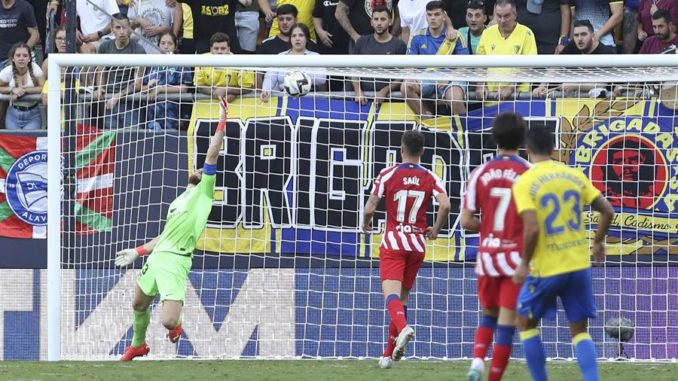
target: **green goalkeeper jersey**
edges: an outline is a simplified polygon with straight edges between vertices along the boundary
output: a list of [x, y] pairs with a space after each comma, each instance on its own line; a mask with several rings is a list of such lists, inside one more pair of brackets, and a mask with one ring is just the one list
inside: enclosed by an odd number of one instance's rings
[[216, 175], [208, 175], [204, 173], [199, 184], [186, 190], [171, 203], [164, 229], [153, 251], [154, 255], [161, 253], [169, 253], [191, 257], [197, 241], [205, 227], [213, 202], [213, 197]]

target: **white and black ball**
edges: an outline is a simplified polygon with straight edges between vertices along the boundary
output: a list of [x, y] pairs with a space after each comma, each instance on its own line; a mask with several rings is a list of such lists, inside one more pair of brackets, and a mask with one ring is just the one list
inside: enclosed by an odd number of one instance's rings
[[309, 75], [302, 71], [295, 70], [288, 73], [284, 80], [284, 87], [285, 91], [289, 96], [294, 97], [299, 97], [303, 96], [307, 94], [311, 91], [312, 83], [311, 79]]
[[616, 339], [622, 342], [626, 342], [630, 340], [633, 336], [635, 332], [635, 326], [633, 322], [629, 319], [624, 317], [619, 316], [608, 319], [605, 325], [605, 331], [609, 337]]

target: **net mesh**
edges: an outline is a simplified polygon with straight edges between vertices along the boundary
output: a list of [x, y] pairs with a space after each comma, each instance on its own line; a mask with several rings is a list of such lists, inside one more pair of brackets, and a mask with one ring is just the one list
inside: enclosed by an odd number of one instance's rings
[[[479, 237], [459, 227], [460, 202], [469, 172], [492, 156], [496, 149], [489, 133], [493, 117], [506, 110], [523, 113], [530, 127], [550, 128], [556, 133], [556, 159], [581, 169], [610, 200], [617, 212], [607, 243], [609, 255], [606, 265], [593, 268], [594, 288], [599, 315], [590, 327], [600, 358], [668, 359], [678, 358], [678, 269], [675, 258], [678, 236], [678, 145], [676, 141], [678, 67], [485, 69], [367, 68], [303, 69], [314, 84], [313, 92], [301, 98], [286, 97], [283, 84], [287, 69], [185, 68], [171, 66], [171, 56], [166, 67], [65, 67], [62, 76], [62, 140], [64, 159], [64, 215], [62, 233], [62, 357], [69, 359], [110, 358], [121, 354], [132, 338], [132, 299], [143, 260], [124, 270], [113, 266], [115, 252], [148, 242], [162, 231], [170, 203], [185, 189], [190, 173], [203, 165], [210, 136], [214, 133], [220, 112], [214, 96], [227, 94], [231, 99], [229, 119], [218, 165], [214, 203], [206, 228], [197, 245], [187, 283], [183, 324], [185, 333], [178, 345], [169, 343], [160, 320], [161, 306], [156, 298], [147, 337], [152, 357], [245, 358], [345, 358], [380, 357], [386, 340], [388, 319], [379, 280], [378, 248], [385, 215], [382, 207], [377, 211], [374, 235], [360, 234], [361, 210], [378, 171], [399, 161], [400, 138], [405, 129], [420, 129], [427, 138], [422, 164], [443, 178], [453, 209], [437, 241], [428, 241], [426, 259], [410, 296], [408, 319], [417, 331], [407, 357], [459, 359], [470, 356], [480, 315], [473, 266]], [[542, 322], [542, 337], [548, 358], [574, 358], [565, 314], [560, 310], [556, 319]], [[622, 347], [604, 331], [606, 321], [618, 317], [628, 318], [635, 328], [633, 338]], [[270, 98], [263, 100], [257, 87], [268, 78], [283, 78], [270, 86]], [[587, 211], [585, 222], [594, 228], [597, 216]], [[513, 356], [522, 357], [522, 348], [516, 343]], [[364, 90], [356, 94], [351, 83], [360, 83]], [[391, 86], [392, 90], [379, 92], [382, 85]], [[427, 215], [432, 224], [435, 207]]]

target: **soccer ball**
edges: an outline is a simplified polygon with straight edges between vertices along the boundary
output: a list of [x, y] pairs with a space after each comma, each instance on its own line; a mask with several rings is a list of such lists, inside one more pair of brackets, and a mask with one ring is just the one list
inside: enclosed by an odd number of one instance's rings
[[284, 80], [284, 87], [285, 91], [289, 96], [294, 97], [300, 97], [305, 95], [309, 93], [312, 86], [312, 82], [310, 77], [305, 72], [299, 71], [290, 71], [286, 76]]
[[608, 319], [605, 325], [605, 330], [608, 335], [612, 338], [617, 339], [622, 342], [627, 342], [633, 337], [635, 330], [634, 324], [629, 318], [621, 317], [615, 317]]

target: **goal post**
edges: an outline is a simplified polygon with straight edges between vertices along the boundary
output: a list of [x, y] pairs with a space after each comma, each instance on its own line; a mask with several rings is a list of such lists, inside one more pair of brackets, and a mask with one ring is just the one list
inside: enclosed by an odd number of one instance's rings
[[[143, 67], [229, 68], [234, 73], [299, 70], [324, 73], [343, 84], [338, 92], [313, 92], [301, 99], [283, 96], [262, 102], [257, 91], [235, 99], [220, 158], [214, 209], [197, 247], [186, 299], [185, 336], [176, 347], [165, 342], [156, 312], [148, 331], [153, 358], [372, 358], [381, 355], [387, 327], [378, 274], [378, 234], [364, 236], [359, 230], [363, 204], [379, 170], [397, 161], [400, 135], [413, 127], [425, 132], [428, 147], [422, 163], [442, 177], [455, 207], [440, 240], [428, 243], [427, 260], [414, 287], [408, 313], [418, 333], [408, 355], [417, 358], [460, 359], [470, 355], [479, 314], [473, 269], [478, 238], [458, 225], [460, 200], [469, 172], [495, 151], [489, 132], [492, 118], [502, 111], [523, 113], [530, 127], [551, 128], [556, 136], [557, 160], [581, 169], [613, 202], [617, 213], [608, 242], [609, 262], [594, 269], [594, 290], [600, 317], [590, 325], [601, 358], [622, 356], [618, 342], [605, 333], [605, 322], [621, 316], [635, 324], [635, 335], [626, 346], [626, 356], [641, 360], [669, 360], [678, 358], [678, 326], [671, 317], [678, 312], [678, 250], [678, 92], [678, 63], [673, 55], [551, 56], [328, 56], [194, 55], [90, 55], [50, 54], [48, 84], [48, 268], [47, 273], [48, 359], [114, 359], [129, 344], [132, 321], [131, 303], [141, 261], [125, 270], [113, 267], [114, 251], [144, 243], [162, 230], [169, 204], [185, 187], [189, 172], [203, 164], [206, 145], [218, 120], [218, 105], [207, 96], [163, 94], [181, 107], [192, 109], [188, 131], [157, 133], [136, 121], [128, 124], [125, 113], [145, 114], [149, 92], [134, 91], [134, 107], [119, 111], [121, 124], [102, 130], [76, 110], [91, 106], [88, 93], [78, 94], [74, 80], [64, 87], [58, 74], [64, 69], [92, 67], [112, 71]], [[457, 81], [463, 85], [465, 114], [450, 115], [449, 105], [432, 98], [433, 118], [420, 118], [404, 103], [413, 100], [396, 90], [378, 103], [356, 104], [350, 78], [440, 82]], [[542, 323], [543, 338], [549, 358], [573, 357], [562, 310], [556, 320]], [[498, 103], [495, 98], [477, 99], [472, 89], [481, 82], [530, 84], [515, 97]], [[597, 215], [586, 211], [586, 225], [595, 227]], [[533, 93], [538, 84], [546, 84], [544, 95]], [[518, 344], [513, 355], [523, 356]]]

